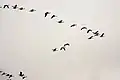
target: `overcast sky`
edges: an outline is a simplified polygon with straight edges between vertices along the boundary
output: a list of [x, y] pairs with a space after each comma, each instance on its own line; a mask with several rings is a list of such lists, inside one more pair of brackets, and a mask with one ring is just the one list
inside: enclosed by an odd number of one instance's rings
[[[25, 10], [22, 11], [10, 9], [0, 9], [0, 70], [13, 74], [16, 77], [12, 80], [21, 80], [18, 75], [19, 71], [23, 71], [27, 77], [28, 76], [26, 80], [120, 80], [120, 31], [119, 33], [120, 27], [120, 0], [1, 0], [0, 5], [8, 4], [11, 6], [18, 4], [19, 7], [25, 7]], [[86, 30], [80, 31], [83, 23], [88, 29], [92, 29], [94, 31], [98, 30], [100, 34], [104, 32], [106, 36], [102, 38], [96, 37], [91, 40], [86, 39], [94, 34], [90, 33], [87, 35]], [[59, 48], [68, 42], [71, 46], [67, 47], [65, 51], [61, 51], [53, 52], [52, 49], [55, 48]], [[44, 19], [44, 13], [49, 10], [52, 13]], [[77, 27], [70, 28], [70, 24], [77, 23]], [[51, 20], [50, 17], [54, 14], [58, 16], [58, 17]], [[57, 21], [62, 19], [65, 22], [62, 24], [58, 24]], [[6, 76], [0, 76], [0, 80], [6, 80]], [[37, 10], [32, 13], [28, 12], [32, 8]]]

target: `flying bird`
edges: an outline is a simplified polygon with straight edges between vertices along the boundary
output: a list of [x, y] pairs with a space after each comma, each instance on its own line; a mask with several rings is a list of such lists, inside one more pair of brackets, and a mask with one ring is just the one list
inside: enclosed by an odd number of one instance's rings
[[92, 33], [92, 30], [90, 29], [86, 32], [89, 33], [91, 31]]
[[62, 20], [58, 21], [58, 23], [65, 23], [63, 22], [65, 21]]
[[91, 36], [87, 39], [92, 39], [94, 37], [92, 36]]
[[73, 24], [69, 27], [73, 27], [78, 25], [77, 24]]
[[52, 15], [51, 18], [52, 20], [54, 17], [58, 17], [56, 15]]
[[18, 8], [17, 5], [11, 6], [14, 8], [12, 9], [17, 9]]
[[4, 8], [7, 8], [5, 7], [9, 8], [9, 5], [4, 5], [3, 9]]
[[9, 78], [13, 77], [13, 75], [9, 75]]
[[99, 36], [101, 34], [97, 33], [93, 36]]
[[37, 10], [34, 9], [32, 9], [28, 12], [33, 12]]
[[96, 34], [100, 31], [95, 31], [97, 32], [93, 32], [93, 34]]
[[26, 9], [22, 7], [20, 8], [19, 9], [19, 10], [23, 10]]
[[66, 46], [70, 46], [69, 42], [68, 44], [67, 42], [65, 45], [64, 43], [64, 48]]
[[5, 75], [7, 73], [4, 72], [0, 75]]
[[46, 18], [49, 13], [50, 15], [50, 12], [45, 12], [45, 16]]
[[86, 27], [82, 27], [81, 30], [86, 29], [88, 28]]
[[6, 76], [10, 76], [8, 73]]
[[104, 33], [103, 32], [100, 36], [100, 37], [104, 37]]
[[20, 71], [19, 76], [23, 77], [21, 76], [23, 76], [25, 75], [21, 72]]
[[61, 47], [60, 50], [64, 50], [65, 51], [66, 50], [65, 47]]
[[22, 79], [28, 78], [27, 77], [27, 76], [23, 76]]
[[57, 48], [51, 49], [53, 50], [53, 52], [57, 51]]

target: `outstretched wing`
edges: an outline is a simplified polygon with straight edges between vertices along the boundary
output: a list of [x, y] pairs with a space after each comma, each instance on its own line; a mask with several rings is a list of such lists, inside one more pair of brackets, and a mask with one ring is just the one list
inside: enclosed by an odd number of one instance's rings
[[86, 29], [88, 28], [86, 27], [82, 27], [81, 30]]

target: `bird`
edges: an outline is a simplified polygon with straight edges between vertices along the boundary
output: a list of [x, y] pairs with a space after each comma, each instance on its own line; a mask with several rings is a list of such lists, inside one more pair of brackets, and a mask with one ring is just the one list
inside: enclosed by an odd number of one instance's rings
[[97, 32], [93, 32], [93, 34], [96, 34], [100, 31], [95, 31]]
[[56, 15], [52, 15], [51, 18], [52, 20], [54, 17], [58, 17]]
[[77, 24], [73, 24], [69, 27], [73, 27], [78, 25]]
[[17, 9], [18, 8], [17, 5], [17, 4], [13, 6], [12, 5], [13, 9]]
[[99, 36], [101, 34], [97, 33], [95, 34], [93, 35], [95, 36]]
[[3, 9], [4, 8], [7, 8], [5, 7], [9, 8], [9, 5], [4, 5]]
[[82, 27], [81, 30], [86, 29], [88, 28], [86, 27]]
[[2, 72], [4, 71], [0, 71], [0, 73]]
[[32, 9], [28, 12], [33, 12], [37, 10], [34, 9]]
[[22, 79], [28, 78], [27, 77], [27, 76], [23, 76]]
[[13, 77], [13, 75], [9, 75], [9, 78]]
[[63, 22], [65, 21], [62, 20], [58, 21], [58, 23], [65, 23]]
[[19, 10], [23, 10], [26, 9], [22, 7], [20, 8], [19, 9]]
[[11, 76], [8, 74], [6, 74], [6, 76]]
[[91, 31], [92, 33], [92, 30], [90, 29], [86, 32], [89, 33]]
[[104, 37], [104, 33], [103, 32], [100, 36], [100, 37]]
[[57, 51], [57, 48], [51, 49], [53, 50], [53, 52]]
[[92, 39], [94, 37], [92, 36], [91, 36], [87, 39]]
[[21, 76], [23, 76], [25, 75], [21, 72], [20, 71], [19, 76], [23, 77]]
[[46, 18], [49, 13], [50, 15], [50, 12], [45, 12], [45, 16]]
[[68, 44], [67, 42], [65, 45], [64, 43], [64, 48], [66, 46], [70, 46], [69, 42]]
[[60, 50], [64, 50], [65, 51], [66, 50], [65, 47], [61, 47]]
[[5, 75], [7, 73], [4, 72], [0, 75]]

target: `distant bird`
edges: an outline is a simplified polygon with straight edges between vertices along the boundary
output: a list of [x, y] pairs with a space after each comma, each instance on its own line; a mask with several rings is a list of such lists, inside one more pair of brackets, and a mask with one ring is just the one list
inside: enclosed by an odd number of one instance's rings
[[27, 77], [27, 76], [23, 76], [22, 79], [28, 78]]
[[23, 76], [25, 75], [21, 72], [20, 71], [19, 76], [23, 77], [21, 76]]
[[100, 31], [95, 31], [97, 32], [93, 32], [93, 34], [96, 34]]
[[5, 7], [9, 8], [9, 5], [4, 5], [3, 9], [4, 8], [7, 8]]
[[100, 37], [104, 37], [104, 33], [103, 32], [100, 36]]
[[8, 76], [10, 76], [10, 74], [5, 75]]
[[64, 48], [66, 46], [70, 46], [69, 42], [68, 44], [67, 42], [65, 45], [64, 43]]
[[92, 39], [94, 37], [92, 36], [91, 36], [87, 39]]
[[2, 72], [4, 71], [0, 71], [0, 73]]
[[45, 12], [45, 16], [46, 18], [49, 13], [50, 15], [50, 12]]
[[65, 23], [63, 22], [65, 21], [62, 20], [58, 21], [58, 23]]
[[69, 27], [73, 27], [78, 25], [77, 24], [73, 24]]
[[0, 75], [5, 75], [7, 73], [4, 72]]
[[56, 15], [52, 15], [51, 18], [52, 20], [54, 17], [58, 17]]
[[17, 5], [11, 6], [14, 8], [12, 9], [17, 9], [18, 8]]
[[64, 50], [65, 51], [66, 50], [65, 47], [61, 47], [60, 50]]
[[82, 27], [81, 30], [86, 29], [88, 28], [86, 27]]
[[57, 48], [51, 49], [53, 50], [53, 52], [57, 51]]
[[37, 10], [34, 9], [32, 9], [28, 12], [33, 12]]
[[20, 8], [19, 9], [19, 10], [23, 10], [26, 9], [22, 7]]
[[92, 33], [92, 30], [90, 29], [86, 32], [89, 33], [91, 31]]
[[13, 75], [9, 75], [9, 78], [13, 77]]
[[95, 34], [93, 35], [95, 36], [99, 36], [101, 34], [97, 33]]

